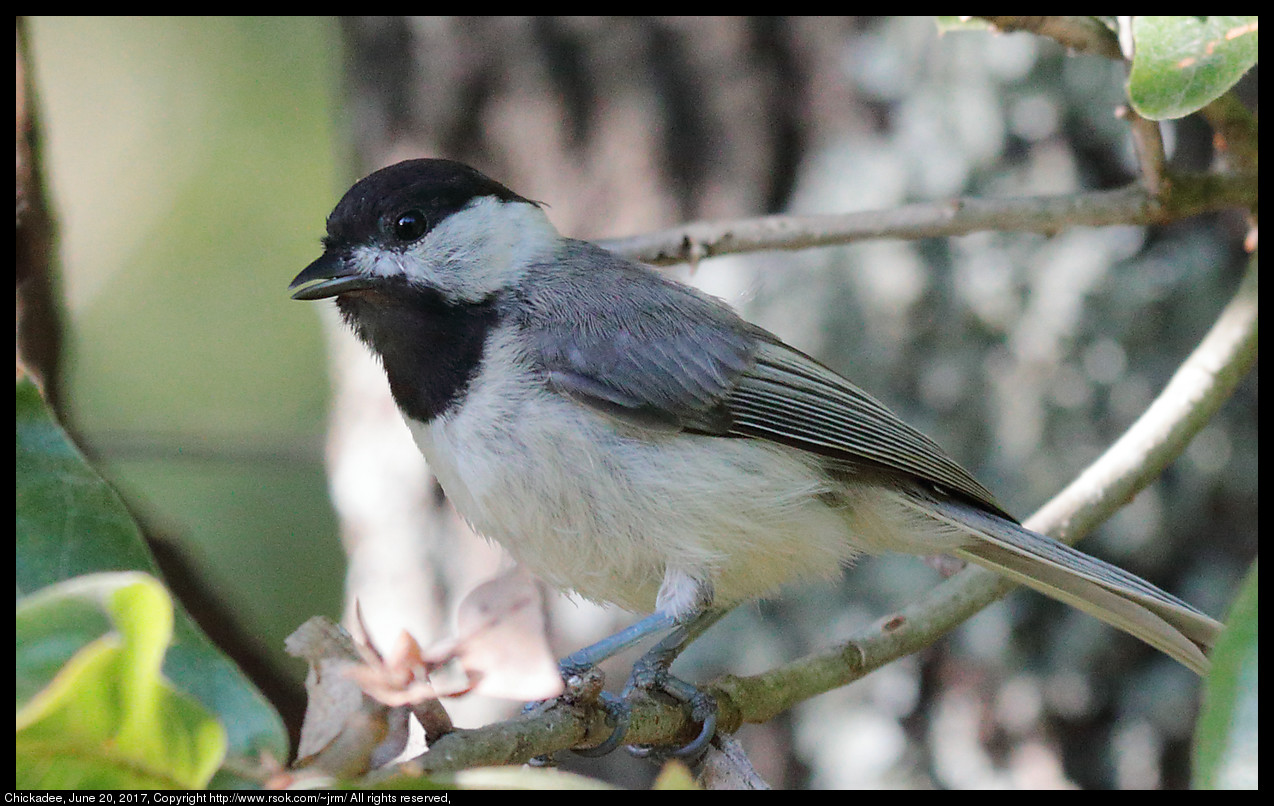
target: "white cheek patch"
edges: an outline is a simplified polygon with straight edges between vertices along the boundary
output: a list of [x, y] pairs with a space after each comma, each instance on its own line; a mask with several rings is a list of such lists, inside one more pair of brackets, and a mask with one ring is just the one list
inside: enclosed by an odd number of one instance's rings
[[477, 302], [518, 282], [526, 265], [552, 252], [560, 237], [543, 212], [532, 204], [518, 202], [503, 202], [493, 197], [481, 197], [442, 221], [420, 241], [401, 253], [385, 251], [370, 268], [383, 276], [398, 274], [413, 282], [439, 290], [446, 296], [459, 302]]

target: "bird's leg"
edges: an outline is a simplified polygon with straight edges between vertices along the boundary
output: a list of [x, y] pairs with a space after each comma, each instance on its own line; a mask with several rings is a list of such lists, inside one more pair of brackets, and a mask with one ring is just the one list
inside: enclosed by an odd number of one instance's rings
[[[657, 612], [634, 624], [570, 655], [559, 662], [559, 670], [564, 681], [583, 676], [603, 661], [652, 635], [673, 627], [677, 623], [672, 614]], [[623, 698], [603, 692], [598, 698], [607, 715], [607, 722], [615, 727], [608, 739], [595, 747], [578, 749], [574, 751], [579, 756], [594, 757], [605, 755], [617, 748], [628, 729], [630, 708]]]
[[[689, 744], [670, 753], [674, 757], [694, 758], [700, 755], [715, 734], [717, 714], [715, 700], [689, 683], [669, 674], [669, 667], [687, 646], [729, 611], [711, 607], [712, 589], [710, 583], [677, 569], [669, 569], [660, 590], [656, 612], [625, 629], [574, 653], [561, 661], [559, 667], [564, 680], [583, 675], [604, 660], [664, 630], [672, 630], [636, 662], [625, 689], [619, 698], [604, 694], [599, 698], [615, 731], [599, 745], [574, 752], [588, 756], [604, 755], [619, 745], [627, 731], [630, 712], [628, 697], [636, 689], [662, 692], [676, 700], [690, 705], [692, 717], [702, 725], [699, 736]], [[636, 755], [649, 756], [652, 748], [630, 748]]]
[[632, 625], [587, 647], [573, 653], [559, 662], [559, 669], [564, 679], [574, 675], [582, 675], [601, 662], [634, 645], [653, 634], [674, 627], [678, 621], [669, 613], [656, 612]]
[[[622, 695], [626, 698], [635, 689], [663, 692], [678, 701], [690, 705], [692, 718], [702, 725], [697, 737], [688, 744], [662, 755], [691, 760], [697, 759], [706, 749], [716, 732], [717, 708], [713, 698], [693, 685], [670, 674], [671, 665], [686, 647], [725, 615], [729, 610], [721, 608], [704, 608], [677, 625], [670, 633], [637, 661]], [[655, 752], [654, 748], [643, 746], [630, 746], [630, 752], [639, 757], [649, 757]]]

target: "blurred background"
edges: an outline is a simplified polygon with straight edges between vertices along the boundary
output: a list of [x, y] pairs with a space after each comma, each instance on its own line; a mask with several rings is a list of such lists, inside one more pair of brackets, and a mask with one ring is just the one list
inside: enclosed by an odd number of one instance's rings
[[[173, 586], [216, 607], [220, 625], [289, 720], [298, 717], [303, 664], [282, 654], [282, 639], [312, 614], [339, 617], [356, 594], [375, 634], [409, 627], [425, 642], [447, 634], [456, 598], [496, 571], [501, 556], [465, 530], [436, 489], [391, 406], [378, 370], [322, 306], [289, 301], [286, 283], [318, 253], [325, 215], [353, 180], [397, 159], [438, 155], [466, 161], [527, 197], [544, 201], [561, 232], [588, 239], [619, 237], [699, 219], [892, 208], [911, 201], [1078, 192], [1127, 185], [1137, 173], [1125, 126], [1114, 114], [1123, 97], [1122, 66], [1027, 35], [938, 34], [932, 18], [529, 19], [35, 18], [26, 21], [45, 182], [57, 229], [64, 328], [60, 373], [62, 417], [184, 576]], [[1153, 399], [1232, 294], [1246, 260], [1241, 217], [1217, 213], [1162, 227], [1069, 228], [1053, 236], [1001, 233], [722, 258], [672, 270], [853, 379], [945, 447], [1024, 518], [1108, 446]], [[1085, 616], [1025, 591], [986, 610], [937, 646], [739, 734], [761, 774], [775, 787], [1178, 787], [1186, 784], [1199, 681], [1171, 660]], [[1173, 467], [1083, 545], [1221, 617], [1256, 550], [1256, 374], [1252, 375]], [[795, 587], [780, 598], [741, 608], [699, 642], [679, 667], [689, 679], [758, 672], [848, 636], [940, 578], [916, 558], [868, 558], [837, 582]], [[556, 650], [563, 654], [632, 619], [629, 615], [547, 594]], [[1212, 162], [1210, 129], [1194, 116], [1165, 126], [1172, 167], [1202, 171]], [[621, 754], [573, 768], [639, 786], [654, 769]], [[488, 722], [517, 704], [457, 702], [460, 724]], [[1255, 72], [1238, 89], [1255, 105]]]

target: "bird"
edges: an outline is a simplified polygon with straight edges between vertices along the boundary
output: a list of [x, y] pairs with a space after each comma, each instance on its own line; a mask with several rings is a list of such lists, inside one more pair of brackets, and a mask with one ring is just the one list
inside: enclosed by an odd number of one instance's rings
[[632, 683], [649, 680], [693, 707], [704, 728], [699, 745], [715, 726], [711, 699], [666, 672], [681, 649], [737, 604], [769, 596], [791, 582], [837, 574], [862, 554], [951, 555], [976, 563], [1095, 616], [1204, 675], [1221, 623], [1135, 575], [1023, 526], [948, 453], [861, 388], [772, 333], [742, 318], [726, 303], [590, 242], [562, 236], [549, 220], [542, 205], [456, 160], [423, 157], [381, 168], [352, 185], [327, 218], [322, 253], [288, 286], [296, 300], [334, 299], [343, 320], [381, 362], [393, 397], [419, 450], [460, 516], [548, 584], [590, 600], [649, 615], [627, 629], [563, 659], [563, 673], [578, 672], [631, 645], [664, 633], [635, 669]]

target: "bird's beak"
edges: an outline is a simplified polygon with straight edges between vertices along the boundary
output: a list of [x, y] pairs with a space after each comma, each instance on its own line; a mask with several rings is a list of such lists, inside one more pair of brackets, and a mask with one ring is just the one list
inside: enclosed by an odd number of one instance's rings
[[298, 300], [315, 300], [337, 296], [344, 293], [372, 288], [376, 285], [376, 280], [359, 273], [348, 260], [338, 254], [328, 252], [313, 262], [295, 277], [289, 286], [289, 290], [293, 290], [292, 298]]

